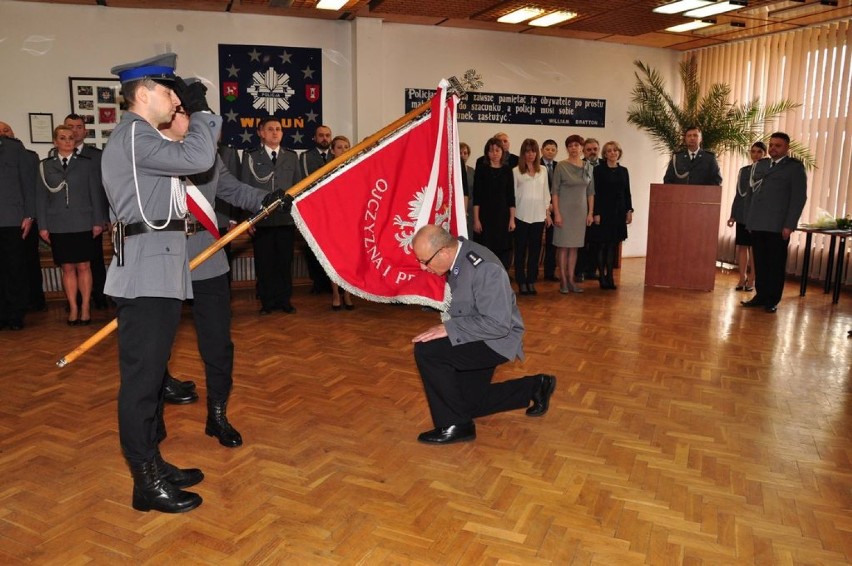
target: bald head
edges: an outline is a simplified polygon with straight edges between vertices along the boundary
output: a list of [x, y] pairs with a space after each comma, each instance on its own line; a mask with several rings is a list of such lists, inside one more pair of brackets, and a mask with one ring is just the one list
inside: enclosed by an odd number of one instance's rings
[[443, 275], [449, 270], [455, 257], [458, 241], [448, 232], [440, 226], [432, 225], [424, 225], [415, 235], [412, 243], [415, 256], [423, 269], [438, 275]]
[[7, 123], [0, 121], [0, 136], [6, 136], [4, 137], [15, 138], [14, 133], [11, 127]]

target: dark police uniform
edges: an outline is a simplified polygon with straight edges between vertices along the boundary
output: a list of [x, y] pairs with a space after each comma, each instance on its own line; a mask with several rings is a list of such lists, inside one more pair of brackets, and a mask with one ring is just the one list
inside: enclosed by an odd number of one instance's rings
[[[292, 290], [292, 264], [294, 249], [295, 225], [291, 214], [279, 207], [274, 213], [257, 224], [253, 242], [257, 289], [262, 306], [262, 313], [280, 309], [289, 312], [294, 312], [291, 302]], [[296, 153], [280, 146], [274, 165], [264, 145], [261, 147], [244, 151], [240, 178], [243, 182], [271, 193], [277, 190], [287, 190], [303, 178]]]
[[[306, 245], [305, 250], [305, 260], [308, 268], [309, 276], [313, 283], [312, 290], [313, 293], [321, 293], [331, 291], [331, 286], [330, 279], [317, 259], [310, 247]], [[330, 149], [326, 149], [324, 152], [315, 146], [315, 147], [305, 151], [299, 155], [299, 163], [304, 178], [316, 171], [334, 158]]]
[[694, 159], [690, 157], [690, 153], [686, 150], [680, 151], [673, 156], [668, 165], [663, 182], [667, 184], [712, 185], [721, 185], [722, 179], [719, 167], [714, 153], [699, 148], [695, 153]]
[[36, 170], [32, 158], [19, 140], [0, 136], [0, 260], [3, 264], [0, 268], [0, 328], [9, 327], [17, 330], [23, 328], [24, 315], [28, 301], [27, 278], [22, 276], [26, 271], [25, 241], [22, 237], [21, 223], [27, 218], [34, 218], [36, 214], [35, 191], [35, 176]]
[[765, 158], [754, 164], [753, 178], [754, 182], [746, 214], [746, 227], [751, 233], [756, 275], [755, 284], [756, 294], [750, 303], [773, 309], [781, 299], [784, 284], [789, 240], [783, 238], [782, 232], [784, 228], [795, 231], [807, 198], [807, 176], [802, 161], [789, 157], [782, 157], [773, 166], [771, 158]]
[[539, 376], [530, 376], [491, 384], [496, 366], [516, 358], [523, 359], [522, 341], [524, 326], [507, 274], [498, 258], [482, 245], [460, 238], [459, 252], [446, 277], [452, 294], [451, 304], [442, 317], [448, 337], [414, 344], [414, 357], [423, 382], [434, 426], [441, 428], [467, 423], [474, 418], [498, 412], [528, 407], [539, 381]]

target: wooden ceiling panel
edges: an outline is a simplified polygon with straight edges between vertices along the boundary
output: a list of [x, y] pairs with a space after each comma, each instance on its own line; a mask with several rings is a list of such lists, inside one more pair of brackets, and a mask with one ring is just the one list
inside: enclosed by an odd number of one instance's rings
[[[748, 6], [714, 17], [717, 25], [692, 32], [677, 34], [665, 32], [666, 28], [691, 20], [681, 15], [665, 15], [652, 12], [653, 8], [669, 3], [673, 0], [350, 0], [339, 11], [319, 10], [315, 8], [317, 0], [104, 0], [108, 8], [147, 8], [244, 13], [323, 19], [353, 19], [357, 17], [376, 17], [388, 22], [421, 25], [433, 25], [602, 41], [683, 50], [759, 36], [852, 17], [852, 0], [838, 0], [838, 7], [824, 6], [817, 0], [748, 0]], [[576, 12], [577, 17], [553, 28], [536, 28], [526, 23], [510, 25], [496, 22], [497, 18], [522, 7], [540, 7], [546, 12], [565, 10]], [[33, 2], [63, 4], [96, 5], [97, 0], [22, 0]], [[746, 27], [734, 27], [729, 24], [733, 20], [744, 23]]]

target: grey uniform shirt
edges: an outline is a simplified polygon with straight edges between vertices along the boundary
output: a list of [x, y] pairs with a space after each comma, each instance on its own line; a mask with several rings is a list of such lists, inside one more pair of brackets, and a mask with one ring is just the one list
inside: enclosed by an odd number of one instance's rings
[[753, 178], [755, 182], [746, 214], [746, 227], [752, 231], [781, 232], [785, 228], [796, 230], [807, 196], [807, 177], [803, 163], [796, 159], [784, 157], [771, 168], [771, 158], [765, 158], [756, 163], [754, 167]]
[[[123, 114], [120, 122], [111, 135], [102, 157], [102, 178], [111, 209], [111, 219], [129, 224], [143, 222], [142, 210], [149, 221], [157, 225], [168, 219], [171, 205], [171, 178], [205, 172], [214, 166], [216, 154], [216, 143], [221, 127], [222, 117], [203, 112], [195, 112], [190, 118], [189, 130], [183, 142], [174, 142], [166, 139], [138, 114], [128, 111]], [[193, 297], [189, 271], [186, 234], [179, 231], [158, 231], [127, 237], [125, 243], [125, 265], [119, 267], [114, 256], [107, 274], [105, 293], [111, 296], [128, 298], [157, 297], [184, 299]], [[137, 193], [133, 162], [134, 154], [138, 187]]]
[[524, 359], [522, 344], [524, 325], [506, 272], [498, 258], [488, 248], [460, 237], [460, 250], [447, 276], [448, 283], [452, 294], [451, 302], [445, 314], [444, 325], [452, 345], [483, 341], [494, 351], [511, 361], [516, 358]]
[[[221, 199], [230, 205], [252, 212], [260, 210], [266, 192], [242, 183], [232, 175], [221, 158], [217, 157], [216, 164], [211, 170], [201, 174], [190, 176], [189, 181], [196, 185], [207, 201], [212, 204], [216, 201]], [[220, 249], [210, 258], [191, 271], [191, 280], [198, 281], [212, 278], [223, 274], [229, 271], [229, 267], [224, 249]], [[215, 238], [211, 233], [205, 230], [189, 236], [187, 244], [190, 259], [194, 258], [215, 242]]]

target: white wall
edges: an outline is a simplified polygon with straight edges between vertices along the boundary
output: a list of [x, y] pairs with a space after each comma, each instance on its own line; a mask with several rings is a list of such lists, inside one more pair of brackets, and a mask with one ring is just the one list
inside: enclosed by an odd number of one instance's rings
[[[621, 142], [625, 152], [623, 164], [630, 169], [635, 214], [624, 256], [644, 256], [646, 247], [648, 184], [661, 181], [666, 160], [655, 152], [647, 136], [625, 122], [633, 81], [633, 60], [639, 58], [659, 70], [674, 88], [679, 53], [667, 50], [497, 32], [392, 24], [370, 19], [353, 22], [170, 10], [141, 10], [0, 0], [0, 67], [3, 71], [3, 85], [0, 89], [0, 120], [8, 122], [27, 145], [44, 156], [50, 146], [29, 144], [28, 112], [51, 112], [57, 125], [70, 110], [68, 77], [109, 77], [110, 67], [170, 50], [178, 53], [178, 73], [185, 76], [202, 76], [218, 87], [218, 43], [318, 47], [323, 49], [324, 120], [334, 131], [360, 140], [403, 114], [405, 87], [434, 88], [440, 78], [474, 68], [484, 77], [484, 91], [607, 99], [606, 128], [577, 128], [461, 123], [461, 136], [477, 154], [487, 138], [500, 130], [508, 132], [515, 153], [524, 137], [556, 139], [560, 144], [560, 158], [566, 157], [562, 143], [569, 134]], [[212, 95], [211, 104], [217, 110], [218, 96]]]
[[517, 153], [524, 138], [534, 138], [540, 142], [551, 137], [559, 143], [558, 160], [567, 157], [563, 142], [568, 135], [575, 134], [598, 139], [602, 143], [616, 139], [624, 149], [623, 165], [630, 169], [631, 189], [636, 215], [623, 249], [624, 256], [644, 256], [647, 242], [647, 216], [650, 182], [662, 182], [666, 161], [655, 152], [647, 136], [625, 121], [634, 82], [633, 61], [639, 58], [660, 71], [674, 87], [679, 53], [660, 49], [642, 48], [606, 43], [474, 30], [390, 24], [385, 23], [384, 30], [383, 122], [388, 122], [404, 112], [404, 87], [434, 88], [440, 78], [453, 74], [460, 75], [470, 68], [476, 69], [483, 78], [485, 92], [491, 92], [606, 99], [606, 128], [507, 125], [460, 123], [460, 138], [471, 146], [474, 159], [481, 154], [485, 141], [499, 131], [505, 131], [510, 137], [512, 153]]

